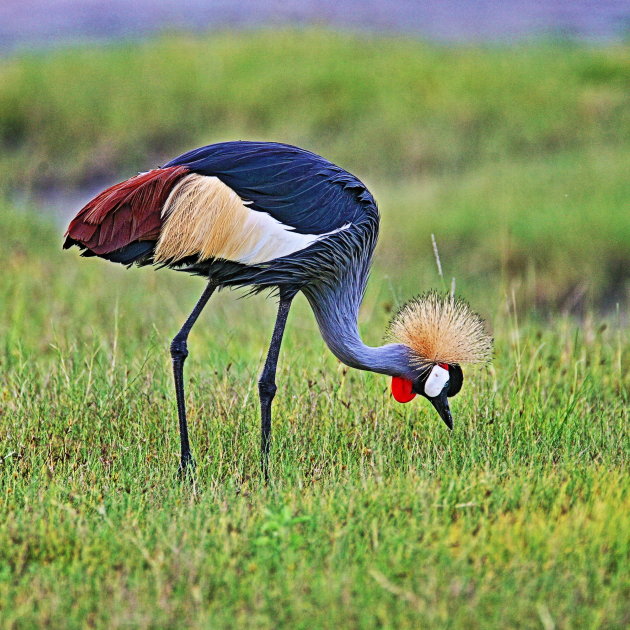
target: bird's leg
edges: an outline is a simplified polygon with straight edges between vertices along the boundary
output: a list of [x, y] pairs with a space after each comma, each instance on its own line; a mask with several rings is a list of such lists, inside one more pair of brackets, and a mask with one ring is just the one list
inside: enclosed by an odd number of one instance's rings
[[172, 341], [170, 349], [172, 359], [177, 403], [181, 450], [180, 474], [184, 473], [188, 466], [194, 467], [194, 462], [191, 455], [188, 434], [184, 393], [183, 370], [184, 362], [188, 355], [187, 344], [188, 335], [193, 326], [215, 289], [215, 285], [209, 283], [202, 295], [184, 324]]
[[280, 347], [290, 307], [295, 293], [289, 294], [281, 290], [278, 312], [270, 345], [264, 367], [258, 382], [259, 393], [261, 408], [261, 466], [265, 481], [268, 481], [268, 460], [271, 432], [271, 405], [276, 392], [275, 376]]

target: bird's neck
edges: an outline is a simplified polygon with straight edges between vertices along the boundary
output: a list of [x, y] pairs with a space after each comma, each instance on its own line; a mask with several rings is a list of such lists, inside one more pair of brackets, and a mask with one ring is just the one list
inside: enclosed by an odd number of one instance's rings
[[323, 338], [330, 349], [337, 358], [350, 367], [395, 376], [413, 377], [410, 371], [408, 348], [401, 344], [389, 344], [378, 347], [372, 347], [364, 344], [359, 333], [357, 319], [364, 292], [367, 273], [363, 278], [358, 274], [350, 274], [339, 278], [335, 285], [308, 287], [304, 292], [313, 310]]

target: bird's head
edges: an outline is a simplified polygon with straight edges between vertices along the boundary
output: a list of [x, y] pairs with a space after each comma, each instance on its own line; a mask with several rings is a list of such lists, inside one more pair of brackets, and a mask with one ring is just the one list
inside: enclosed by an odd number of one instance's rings
[[390, 324], [388, 332], [391, 339], [408, 347], [409, 363], [405, 372], [392, 377], [392, 394], [397, 401], [403, 403], [411, 401], [416, 395], [424, 396], [432, 403], [447, 426], [452, 430], [453, 424], [448, 398], [456, 395], [461, 389], [463, 382], [462, 364], [486, 363], [492, 358], [493, 340], [485, 330], [483, 321], [464, 300], [432, 291], [411, 300], [400, 309]]

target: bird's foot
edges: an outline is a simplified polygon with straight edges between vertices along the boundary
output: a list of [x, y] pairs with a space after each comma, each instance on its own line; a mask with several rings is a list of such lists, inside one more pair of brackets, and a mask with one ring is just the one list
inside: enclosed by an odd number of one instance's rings
[[268, 459], [264, 457], [261, 461], [261, 473], [263, 484], [263, 485], [268, 486], [270, 481], [268, 465]]
[[194, 460], [190, 454], [186, 454], [188, 455], [182, 457], [178, 469], [178, 476], [180, 480], [192, 480], [195, 472], [196, 465]]

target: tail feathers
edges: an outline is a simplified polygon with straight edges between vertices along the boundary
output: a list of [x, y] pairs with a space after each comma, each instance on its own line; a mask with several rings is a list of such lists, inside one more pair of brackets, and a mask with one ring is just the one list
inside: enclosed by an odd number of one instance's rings
[[162, 223], [161, 212], [167, 198], [177, 181], [190, 172], [187, 168], [179, 166], [153, 170], [136, 176], [113, 186], [102, 192], [82, 208], [70, 224], [65, 236], [64, 249], [77, 245], [88, 253], [126, 264], [147, 255], [153, 247], [159, 236]]
[[109, 254], [104, 255], [103, 257], [110, 261], [120, 263], [125, 265], [129, 265], [135, 262], [140, 264], [145, 257], [152, 253], [155, 246], [156, 241], [143, 241], [132, 243]]
[[[141, 264], [147, 262], [152, 262], [151, 254], [152, 254], [156, 244], [155, 240], [149, 241], [137, 241], [114, 251], [110, 253], [100, 254], [98, 256], [110, 261], [126, 265], [130, 265], [134, 263]], [[89, 257], [93, 257], [97, 255], [77, 241], [67, 238], [63, 248], [68, 248], [74, 245], [78, 246], [83, 250], [80, 256]]]

